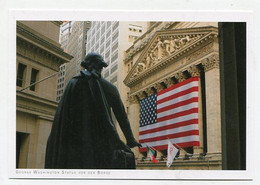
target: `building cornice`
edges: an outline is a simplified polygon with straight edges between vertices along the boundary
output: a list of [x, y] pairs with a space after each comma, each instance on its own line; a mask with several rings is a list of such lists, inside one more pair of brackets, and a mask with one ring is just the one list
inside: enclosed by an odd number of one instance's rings
[[61, 48], [56, 46], [51, 40], [43, 36], [38, 33], [32, 33], [35, 32], [31, 30], [31, 29], [19, 22], [17, 22], [17, 42], [20, 43], [25, 43], [32, 46], [37, 48], [40, 52], [43, 52], [49, 55], [51, 55], [55, 57], [61, 61], [63, 63], [69, 62], [73, 57], [67, 53], [64, 52]]
[[[165, 66], [173, 62], [177, 62], [181, 58], [188, 55], [193, 53], [199, 49], [196, 48], [201, 48], [201, 45], [209, 45], [212, 47], [214, 46], [209, 44], [214, 42], [214, 37], [217, 37], [217, 28], [213, 27], [205, 27], [201, 28], [195, 28], [183, 29], [173, 30], [159, 31], [155, 34], [153, 38], [147, 46], [142, 52], [142, 53], [128, 74], [124, 81], [125, 84], [129, 87], [131, 87], [147, 76], [148, 76], [152, 73], [161, 69]], [[153, 60], [149, 66], [145, 65], [145, 59], [151, 50], [154, 50], [155, 46], [158, 42], [157, 40], [162, 38], [164, 39], [172, 37], [180, 37], [181, 40], [185, 36], [190, 36], [192, 41], [187, 42], [181, 47], [167, 56], [162, 57], [162, 59], [157, 61]]]
[[55, 101], [40, 97], [41, 96], [37, 96], [26, 92], [22, 92], [18, 89], [17, 88], [16, 93], [17, 98], [21, 98], [27, 100], [27, 101], [31, 101], [38, 104], [43, 104], [56, 109], [58, 105], [59, 104]]

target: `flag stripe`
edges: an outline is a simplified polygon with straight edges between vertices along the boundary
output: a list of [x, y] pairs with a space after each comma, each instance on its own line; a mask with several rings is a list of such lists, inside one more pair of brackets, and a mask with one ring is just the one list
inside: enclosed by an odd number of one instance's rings
[[187, 104], [194, 102], [198, 102], [198, 97], [194, 97], [192, 98], [191, 98], [187, 100], [182, 101], [174, 104], [171, 104], [162, 108], [158, 109], [157, 108], [157, 113], [160, 113], [166, 111], [170, 109], [173, 109], [181, 106]]
[[199, 131], [197, 130], [188, 130], [190, 131], [183, 132], [172, 134], [167, 135], [163, 135], [156, 137], [144, 139], [142, 139], [138, 142], [142, 143], [145, 143], [159, 141], [164, 140], [177, 138], [182, 137], [194, 135], [199, 135]]
[[195, 114], [192, 114], [176, 118], [168, 120], [158, 123], [145, 126], [139, 128], [140, 131], [150, 130], [151, 129], [158, 128], [164, 126], [171, 125], [169, 124], [174, 124], [187, 121], [190, 120], [197, 119], [198, 117], [198, 113], [193, 113]]
[[194, 108], [184, 111], [174, 114], [162, 117], [157, 119], [158, 123], [172, 119], [183, 116], [192, 114], [193, 113], [198, 113], [198, 108]]
[[[178, 87], [185, 87], [183, 88], [185, 91], [186, 84], [190, 84], [198, 86], [198, 77], [194, 77], [190, 78], [182, 82], [180, 82], [166, 89], [162, 90], [156, 94], [159, 96], [175, 89], [178, 89]], [[194, 82], [196, 83], [193, 83]]]
[[[199, 141], [190, 141], [192, 142], [187, 142], [177, 143], [178, 145], [177, 147], [174, 143], [173, 145], [178, 148], [178, 146], [182, 148], [185, 148], [191, 146], [199, 146]], [[160, 145], [152, 147], [155, 148], [157, 150], [166, 150], [168, 146], [167, 147], [167, 143], [166, 145]], [[147, 148], [143, 147], [144, 148], [140, 148], [139, 151], [142, 152], [146, 152], [147, 150]]]
[[188, 100], [195, 97], [198, 97], [198, 92], [191, 92], [191, 93], [178, 97], [179, 98], [172, 99], [168, 101], [157, 105], [157, 109], [160, 109], [168, 106], [171, 105], [181, 102], [185, 102], [183, 101]]
[[[192, 87], [188, 89], [181, 91], [177, 93], [173, 94], [169, 92], [170, 93], [164, 94], [162, 95], [157, 97], [157, 104], [160, 104], [176, 98], [180, 97], [193, 92], [198, 92], [198, 87], [196, 86], [194, 87]], [[188, 83], [187, 85], [189, 85]]]
[[152, 146], [154, 149], [158, 146], [167, 150], [168, 140], [172, 143], [177, 143], [181, 145], [185, 144], [185, 146], [198, 146], [199, 142], [199, 129], [198, 125], [199, 109], [198, 111], [199, 106], [198, 102], [199, 92], [199, 88], [198, 77], [193, 77], [189, 79], [174, 85], [159, 92], [140, 101], [140, 113], [139, 142], [148, 146]]
[[198, 106], [198, 103], [196, 102], [192, 102], [194, 103], [187, 104], [180, 107], [175, 108], [171, 109], [168, 110], [160, 113], [157, 112], [157, 118], [160, 118], [171, 115], [185, 111], [195, 108], [199, 107]]
[[139, 138], [142, 134], [143, 135], [150, 133], [161, 131], [169, 129], [176, 128], [189, 125], [194, 124], [198, 124], [198, 119], [194, 119], [190, 120], [177, 123], [164, 126], [161, 127], [148, 130], [142, 131], [138, 134], [140, 135]]
[[145, 139], [152, 138], [164, 135], [175, 134], [188, 131], [193, 130], [198, 130], [198, 124], [193, 124], [185, 126], [184, 126], [171, 129], [164, 130], [151, 133], [140, 135], [139, 138], [140, 142]]

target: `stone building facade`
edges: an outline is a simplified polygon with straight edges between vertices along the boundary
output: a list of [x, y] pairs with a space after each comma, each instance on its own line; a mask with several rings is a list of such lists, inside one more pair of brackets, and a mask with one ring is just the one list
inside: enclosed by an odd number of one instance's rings
[[[16, 69], [17, 73], [16, 90], [16, 168], [43, 168], [44, 164], [46, 144], [51, 128], [54, 116], [57, 106], [56, 97], [57, 83], [57, 79], [60, 65], [69, 62], [73, 57], [66, 53], [61, 48], [59, 42], [59, 27], [62, 22], [56, 21], [17, 21], [17, 38]], [[31, 86], [30, 85], [42, 79], [46, 79], [35, 85]]]
[[[139, 129], [140, 101], [150, 95], [194, 76], [199, 77], [199, 135], [200, 145], [186, 150], [194, 154], [188, 157], [185, 152], [181, 150], [179, 156], [175, 161], [171, 168], [174, 169], [221, 169], [221, 132], [220, 97], [219, 64], [219, 51], [217, 23], [187, 22], [157, 22], [152, 25], [149, 30], [140, 37], [134, 43], [126, 52], [126, 56], [124, 62], [127, 75], [123, 82], [128, 86], [126, 106], [129, 118], [135, 137], [139, 139]], [[139, 169], [167, 169], [165, 164], [167, 151], [158, 151], [157, 156], [159, 163], [155, 164], [151, 162], [146, 153], [141, 153], [136, 147], [135, 151]]]

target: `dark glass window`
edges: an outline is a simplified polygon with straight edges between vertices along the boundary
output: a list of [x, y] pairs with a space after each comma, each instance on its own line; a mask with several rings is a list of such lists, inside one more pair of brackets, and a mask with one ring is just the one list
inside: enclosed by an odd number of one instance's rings
[[[36, 82], [38, 75], [39, 71], [35, 69], [32, 69], [31, 76], [30, 85], [33, 84]], [[30, 86], [30, 90], [35, 91], [35, 85], [31, 86]]]
[[25, 73], [26, 65], [24, 65], [20, 63], [18, 64], [17, 79], [16, 85], [20, 87], [22, 87], [24, 83], [23, 84], [25, 77]]

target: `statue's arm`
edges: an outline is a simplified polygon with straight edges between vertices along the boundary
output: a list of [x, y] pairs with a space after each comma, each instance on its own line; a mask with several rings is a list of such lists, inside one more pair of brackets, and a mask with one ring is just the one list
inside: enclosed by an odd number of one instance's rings
[[129, 120], [128, 119], [127, 115], [125, 111], [125, 109], [119, 94], [118, 90], [116, 88], [115, 92], [115, 96], [113, 98], [112, 108], [116, 118], [120, 126], [120, 127], [124, 134], [127, 141], [127, 145], [132, 148], [136, 146], [141, 147], [141, 146], [135, 139], [133, 135]]

